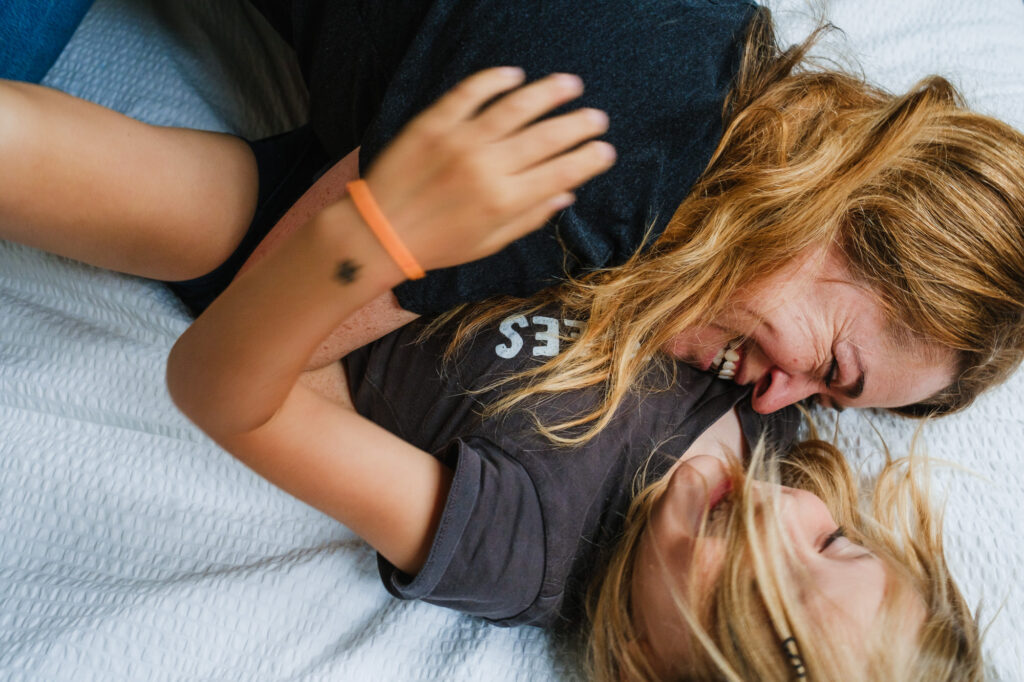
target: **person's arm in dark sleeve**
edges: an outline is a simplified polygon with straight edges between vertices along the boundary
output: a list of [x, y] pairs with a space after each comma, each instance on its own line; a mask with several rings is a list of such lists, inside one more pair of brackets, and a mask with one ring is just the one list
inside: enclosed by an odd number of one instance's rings
[[442, 457], [454, 470], [450, 489], [427, 560], [416, 574], [405, 573], [381, 556], [379, 567], [384, 585], [392, 595], [405, 599], [416, 599], [508, 625], [534, 620], [537, 616], [531, 608], [539, 595], [544, 578], [547, 553], [542, 511], [537, 492], [527, 471], [491, 441], [481, 438], [470, 438], [452, 443]]

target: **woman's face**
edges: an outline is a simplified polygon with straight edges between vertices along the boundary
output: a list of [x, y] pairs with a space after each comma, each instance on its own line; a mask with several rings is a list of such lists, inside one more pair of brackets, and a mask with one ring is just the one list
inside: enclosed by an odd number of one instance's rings
[[[654, 506], [650, 520], [643, 531], [634, 564], [631, 600], [635, 623], [652, 658], [666, 675], [670, 670], [667, 662], [688, 660], [689, 631], [671, 594], [686, 600], [688, 595], [707, 595], [726, 562], [725, 541], [712, 513], [699, 552], [695, 552], [699, 529], [706, 510], [713, 509], [727, 494], [730, 481], [724, 464], [716, 457], [698, 456], [680, 462], [671, 473], [667, 489]], [[781, 487], [777, 508], [778, 520], [793, 548], [794, 574], [801, 576], [797, 590], [810, 613], [817, 615], [819, 622], [842, 622], [846, 634], [868, 633], [885, 595], [888, 576], [884, 562], [866, 549], [837, 534], [838, 527], [824, 503], [810, 492]], [[756, 483], [755, 494], [769, 494], [770, 484]]]
[[853, 281], [841, 256], [817, 253], [801, 258], [770, 277], [738, 292], [731, 306], [712, 325], [684, 330], [664, 347], [669, 354], [703, 370], [716, 371], [721, 378], [753, 386], [752, 401], [755, 411], [767, 414], [816, 394], [824, 405], [840, 407], [897, 407], [912, 404], [930, 397], [954, 381], [954, 354], [916, 341], [896, 342], [882, 311], [871, 292]]

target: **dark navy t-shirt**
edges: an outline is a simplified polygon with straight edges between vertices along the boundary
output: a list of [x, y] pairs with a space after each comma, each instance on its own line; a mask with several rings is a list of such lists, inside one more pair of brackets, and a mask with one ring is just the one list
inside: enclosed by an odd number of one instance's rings
[[[493, 418], [482, 418], [481, 409], [501, 395], [501, 389], [487, 390], [488, 383], [551, 357], [582, 323], [550, 312], [511, 317], [477, 334], [447, 365], [438, 361], [449, 339], [445, 331], [419, 341], [422, 325], [416, 322], [350, 354], [345, 361], [355, 406], [361, 414], [444, 461], [455, 473], [438, 531], [425, 564], [416, 576], [405, 575], [380, 558], [381, 576], [388, 590], [397, 597], [423, 600], [507, 625], [528, 624], [548, 626], [581, 618], [583, 596], [620, 532], [636, 483], [652, 482], [662, 476], [700, 434], [735, 405], [748, 440], [753, 443], [764, 432], [770, 446], [781, 450], [793, 439], [798, 418], [792, 408], [767, 417], [753, 413], [748, 400], [749, 390], [679, 363], [673, 385], [659, 372], [651, 373], [623, 403], [608, 426], [584, 446], [558, 447], [536, 432], [534, 416], [547, 423], [588, 410], [601, 398], [600, 388], [560, 393], [557, 398]], [[650, 459], [644, 481], [635, 481]]]
[[501, 294], [525, 296], [553, 283], [568, 270], [574, 274], [623, 262], [641, 246], [645, 233], [657, 237], [705, 168], [721, 136], [723, 101], [738, 67], [745, 31], [756, 5], [747, 0], [416, 0], [252, 0], [295, 48], [310, 91], [312, 127], [334, 159], [361, 145], [360, 166], [364, 172], [383, 148], [411, 118], [468, 75], [483, 68], [504, 65], [522, 66], [532, 80], [556, 71], [580, 74], [587, 92], [570, 106], [591, 106], [607, 111], [611, 126], [604, 138], [616, 147], [619, 160], [611, 170], [579, 188], [577, 204], [560, 213], [548, 226], [515, 242], [500, 253], [480, 261], [429, 273], [426, 279], [402, 284], [395, 291], [402, 308], [422, 314], [440, 313], [459, 303]]

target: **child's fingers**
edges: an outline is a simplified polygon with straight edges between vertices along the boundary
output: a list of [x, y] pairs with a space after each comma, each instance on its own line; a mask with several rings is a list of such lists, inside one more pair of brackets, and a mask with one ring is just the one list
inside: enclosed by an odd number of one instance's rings
[[607, 131], [609, 123], [607, 114], [600, 110], [587, 108], [579, 110], [537, 123], [498, 143], [502, 148], [502, 157], [510, 173], [517, 173], [527, 169], [547, 159], [557, 156], [589, 139], [600, 135]]
[[417, 116], [410, 124], [410, 128], [414, 127], [424, 131], [443, 134], [459, 123], [473, 116], [484, 104], [502, 93], [520, 85], [525, 78], [524, 72], [519, 67], [496, 67], [475, 73], [463, 80], [439, 99], [436, 103]]
[[582, 79], [575, 75], [558, 73], [550, 75], [523, 87], [503, 97], [478, 115], [473, 126], [478, 128], [486, 140], [498, 140], [521, 129], [551, 110], [579, 96], [583, 91]]
[[494, 235], [495, 243], [490, 250], [496, 252], [516, 239], [543, 226], [553, 215], [571, 205], [575, 202], [575, 195], [570, 192], [564, 192], [548, 199], [543, 202], [532, 207], [503, 226]]
[[609, 169], [615, 163], [616, 155], [614, 147], [605, 141], [591, 141], [576, 149], [556, 157], [519, 174], [522, 183], [521, 190], [526, 197], [541, 197], [570, 190], [584, 183], [591, 178]]

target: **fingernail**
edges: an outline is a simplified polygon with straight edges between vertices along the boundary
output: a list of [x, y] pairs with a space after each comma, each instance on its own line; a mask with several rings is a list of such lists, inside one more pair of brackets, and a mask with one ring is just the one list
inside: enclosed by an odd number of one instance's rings
[[571, 205], [575, 202], [576, 198], [573, 193], [565, 193], [567, 194], [560, 195], [551, 200], [552, 207], [556, 210], [561, 210]]
[[614, 146], [606, 142], [599, 142], [601, 155], [608, 161], [614, 161], [617, 157], [617, 152]]
[[602, 126], [602, 127], [607, 128], [609, 124], [609, 118], [606, 112], [598, 109], [587, 109], [587, 115], [591, 121]]
[[521, 80], [525, 78], [525, 73], [522, 68], [513, 66], [501, 67], [501, 74], [510, 79]]
[[578, 75], [562, 73], [563, 74], [556, 74], [560, 85], [570, 92], [582, 92], [583, 88], [583, 81]]

